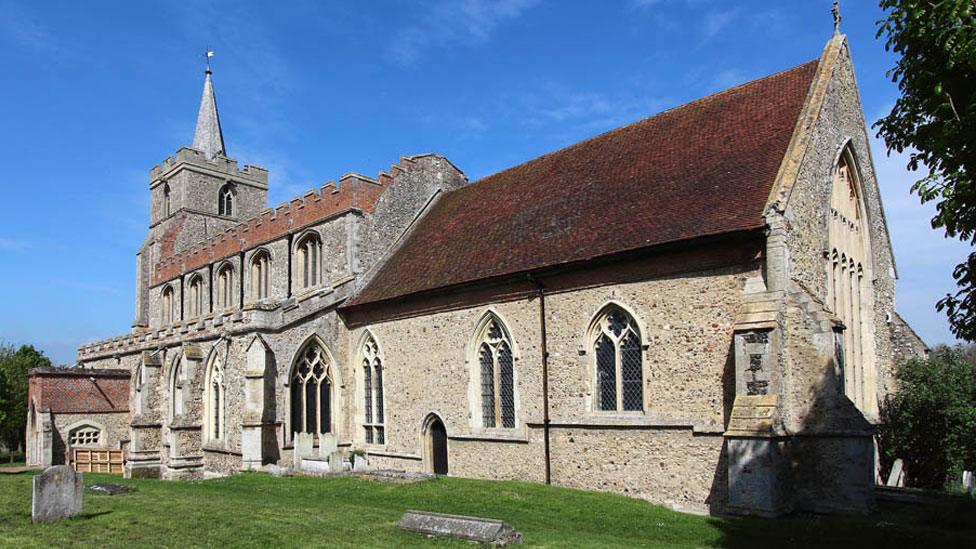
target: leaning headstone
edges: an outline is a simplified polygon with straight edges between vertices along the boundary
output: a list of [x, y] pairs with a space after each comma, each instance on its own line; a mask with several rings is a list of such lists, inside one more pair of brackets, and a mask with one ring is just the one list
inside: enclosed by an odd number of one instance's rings
[[900, 487], [904, 486], [903, 469], [903, 463], [902, 459], [896, 459], [894, 462], [887, 481], [886, 485], [890, 487]]
[[84, 488], [83, 475], [64, 465], [48, 467], [44, 472], [33, 477], [32, 522], [42, 522], [59, 520], [76, 515], [81, 512]]
[[407, 510], [398, 525], [399, 529], [435, 536], [450, 536], [481, 543], [489, 543], [499, 546], [504, 546], [521, 543], [521, 534], [505, 523], [499, 520]]
[[963, 471], [962, 476], [962, 488], [972, 493], [976, 488], [976, 474], [972, 471]]
[[293, 455], [294, 468], [300, 470], [302, 466], [302, 459], [313, 455], [313, 435], [309, 433], [296, 433], [294, 440]]

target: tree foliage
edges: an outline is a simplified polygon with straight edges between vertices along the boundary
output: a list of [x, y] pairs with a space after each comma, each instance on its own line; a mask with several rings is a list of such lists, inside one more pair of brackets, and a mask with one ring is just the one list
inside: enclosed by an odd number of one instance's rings
[[904, 461], [906, 475], [911, 485], [919, 487], [942, 488], [949, 482], [960, 480], [962, 470], [976, 470], [976, 365], [972, 348], [941, 346], [932, 351], [928, 359], [914, 359], [900, 366], [896, 374], [900, 388], [882, 404], [879, 431], [879, 442], [884, 462], [889, 465], [898, 457]]
[[0, 441], [12, 451], [23, 447], [27, 420], [28, 386], [27, 374], [30, 369], [51, 366], [50, 360], [32, 346], [25, 345], [16, 350], [10, 345], [0, 345]]
[[[886, 36], [886, 49], [900, 54], [900, 59], [888, 75], [898, 85], [901, 95], [888, 115], [874, 124], [890, 151], [909, 152], [908, 168], [913, 171], [927, 168], [929, 173], [914, 184], [912, 189], [923, 202], [936, 201], [937, 212], [932, 221], [933, 228], [942, 228], [949, 237], [976, 243], [976, 106], [976, 0], [881, 0], [880, 5], [887, 15], [879, 23], [878, 37]], [[936, 307], [947, 312], [954, 334], [968, 341], [976, 340], [976, 255], [971, 252], [967, 259], [956, 267], [953, 274], [959, 288], [955, 295], [947, 295]]]

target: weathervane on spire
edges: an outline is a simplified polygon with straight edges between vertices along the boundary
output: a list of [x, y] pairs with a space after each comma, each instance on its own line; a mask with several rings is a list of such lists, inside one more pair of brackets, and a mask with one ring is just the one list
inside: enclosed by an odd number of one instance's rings
[[835, 0], [833, 3], [832, 11], [834, 27], [834, 33], [839, 35], [840, 31], [841, 14], [840, 11], [840, 4], [838, 0]]
[[214, 56], [214, 52], [208, 49], [205, 54], [206, 65], [206, 69], [205, 74], [212, 74], [210, 59]]

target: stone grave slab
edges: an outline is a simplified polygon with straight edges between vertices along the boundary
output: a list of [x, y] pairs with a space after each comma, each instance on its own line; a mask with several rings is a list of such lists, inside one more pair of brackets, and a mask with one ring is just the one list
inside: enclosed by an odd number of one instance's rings
[[32, 521], [39, 522], [55, 521], [77, 515], [82, 509], [84, 487], [83, 480], [83, 475], [64, 465], [50, 467], [40, 474], [33, 476]]
[[397, 526], [402, 530], [420, 533], [433, 536], [450, 536], [470, 541], [504, 546], [521, 543], [521, 534], [501, 520], [407, 510]]
[[127, 493], [134, 491], [133, 487], [127, 485], [113, 484], [95, 484], [89, 487], [89, 491], [95, 493], [107, 495], [115, 495]]

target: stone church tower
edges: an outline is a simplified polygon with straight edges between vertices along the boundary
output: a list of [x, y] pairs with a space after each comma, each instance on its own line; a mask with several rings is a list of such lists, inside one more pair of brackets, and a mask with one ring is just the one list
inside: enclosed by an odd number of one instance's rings
[[193, 244], [206, 240], [267, 209], [268, 171], [258, 166], [246, 165], [240, 170], [236, 161], [228, 157], [221, 129], [211, 69], [207, 67], [192, 146], [182, 148], [152, 169], [150, 177], [150, 222], [148, 236], [136, 255], [136, 289], [134, 330], [145, 329], [149, 326], [147, 294], [151, 273], [161, 260], [183, 252]]

